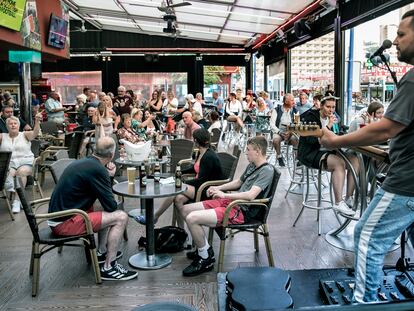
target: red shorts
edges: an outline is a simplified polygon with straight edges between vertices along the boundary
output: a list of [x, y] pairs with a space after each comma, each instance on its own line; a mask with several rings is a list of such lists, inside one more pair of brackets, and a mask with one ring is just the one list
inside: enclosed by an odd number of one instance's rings
[[[215, 199], [211, 200], [207, 200], [202, 202], [205, 209], [214, 209], [215, 212], [217, 217], [217, 224], [222, 224], [226, 208], [233, 200], [229, 199]], [[243, 213], [242, 212], [239, 206], [235, 205], [230, 212], [229, 217], [229, 223], [234, 224], [242, 224], [245, 222]]]
[[[83, 217], [79, 215], [76, 215], [58, 225], [54, 227], [51, 227], [51, 229], [54, 234], [62, 236], [81, 235], [86, 233], [86, 228]], [[93, 211], [93, 207], [87, 212], [92, 226], [93, 232], [97, 232], [100, 231], [102, 222], [102, 211]]]

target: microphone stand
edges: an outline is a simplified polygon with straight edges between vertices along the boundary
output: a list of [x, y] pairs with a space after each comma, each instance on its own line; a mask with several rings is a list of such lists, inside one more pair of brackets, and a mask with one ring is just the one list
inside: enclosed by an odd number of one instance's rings
[[385, 65], [391, 76], [396, 87], [398, 86], [398, 82], [397, 77], [395, 72], [390, 69], [389, 65], [387, 60], [383, 54], [382, 52], [380, 55], [379, 55], [381, 59]]

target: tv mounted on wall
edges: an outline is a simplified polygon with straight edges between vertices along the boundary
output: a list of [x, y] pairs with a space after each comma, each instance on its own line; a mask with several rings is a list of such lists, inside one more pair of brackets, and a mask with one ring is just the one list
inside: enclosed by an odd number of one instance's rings
[[60, 49], [64, 49], [65, 47], [67, 31], [68, 23], [67, 21], [63, 19], [52, 14], [50, 18], [49, 30], [48, 41], [48, 45]]

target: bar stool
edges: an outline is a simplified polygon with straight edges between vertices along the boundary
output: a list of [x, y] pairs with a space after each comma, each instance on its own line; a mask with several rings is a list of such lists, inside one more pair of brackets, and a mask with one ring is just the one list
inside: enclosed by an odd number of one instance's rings
[[[332, 187], [330, 187], [330, 196], [329, 200], [322, 197], [322, 190], [323, 186], [322, 181], [323, 167], [318, 169], [317, 178], [317, 191], [316, 198], [309, 198], [310, 194], [310, 174], [311, 168], [304, 166], [306, 174], [306, 189], [305, 198], [302, 203], [302, 207], [298, 215], [293, 224], [293, 228], [294, 227], [302, 214], [305, 208], [313, 209], [317, 211], [318, 235], [321, 235], [322, 229], [322, 224], [320, 214], [322, 210], [332, 209], [333, 205], [332, 194]], [[323, 205], [323, 203], [327, 203], [330, 205]]]
[[225, 134], [224, 141], [227, 145], [231, 142], [237, 143], [233, 140], [237, 137], [236, 126], [236, 122], [232, 121], [227, 121], [226, 119], [226, 125], [224, 133], [223, 131], [224, 136]]
[[317, 177], [313, 169], [310, 169], [310, 178], [306, 179], [306, 176], [309, 175], [309, 168], [306, 167], [298, 161], [296, 159], [297, 151], [297, 147], [292, 146], [292, 149], [291, 153], [288, 149], [281, 154], [286, 154], [287, 159], [289, 159], [289, 153], [292, 159], [287, 167], [289, 172], [291, 181], [285, 196], [285, 199], [289, 193], [299, 194], [303, 194], [303, 188], [300, 192], [292, 192], [295, 187], [302, 187], [306, 185], [309, 187], [311, 184], [317, 187]]

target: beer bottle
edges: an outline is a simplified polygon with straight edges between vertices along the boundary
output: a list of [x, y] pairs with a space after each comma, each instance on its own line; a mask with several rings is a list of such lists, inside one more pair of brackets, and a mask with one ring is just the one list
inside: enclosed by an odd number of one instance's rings
[[139, 170], [140, 171], [139, 175], [140, 179], [140, 187], [146, 187], [146, 174], [145, 165], [142, 163]]
[[160, 170], [160, 166], [158, 162], [155, 164], [154, 171], [154, 182], [159, 182], [160, 180], [161, 175]]
[[175, 174], [175, 187], [177, 188], [181, 188], [182, 186], [182, 175], [181, 171], [180, 166], [177, 166]]

